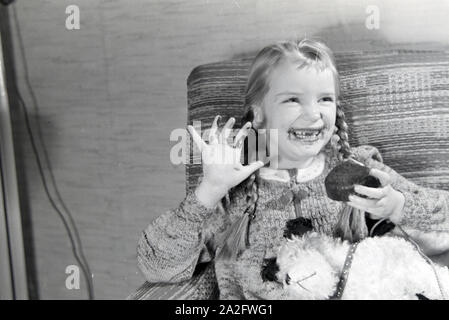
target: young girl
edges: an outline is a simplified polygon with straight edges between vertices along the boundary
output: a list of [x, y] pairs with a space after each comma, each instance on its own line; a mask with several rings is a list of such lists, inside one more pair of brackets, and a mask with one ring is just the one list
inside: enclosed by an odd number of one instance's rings
[[[288, 221], [300, 217], [309, 218], [315, 231], [331, 235], [337, 234], [353, 242], [368, 235], [364, 212], [369, 212], [374, 219], [388, 218], [393, 223], [409, 230], [411, 236], [432, 253], [449, 250], [449, 193], [417, 186], [382, 163], [382, 158], [377, 149], [370, 146], [350, 148], [344, 114], [339, 102], [339, 79], [331, 51], [322, 43], [310, 40], [303, 40], [298, 42], [286, 42], [266, 47], [257, 55], [250, 69], [245, 98], [244, 124], [231, 144], [227, 142], [235, 120], [231, 117], [218, 133], [218, 115], [213, 123], [207, 144], [190, 125], [188, 129], [202, 153], [203, 175], [201, 182], [194, 192], [189, 192], [178, 208], [168, 211], [150, 224], [143, 233], [138, 244], [138, 264], [148, 282], [179, 282], [190, 278], [197, 264], [214, 259], [215, 269], [221, 299], [289, 299], [279, 282], [263, 281], [261, 274], [264, 259], [274, 258]], [[347, 203], [334, 201], [327, 197], [324, 182], [325, 177], [336, 164], [350, 157], [371, 168], [371, 174], [379, 179], [382, 185], [378, 188], [356, 186], [355, 191], [364, 197], [353, 195]], [[251, 129], [275, 129], [277, 133], [277, 147], [270, 150], [269, 159], [245, 165], [222, 159], [240, 159], [243, 143]]]

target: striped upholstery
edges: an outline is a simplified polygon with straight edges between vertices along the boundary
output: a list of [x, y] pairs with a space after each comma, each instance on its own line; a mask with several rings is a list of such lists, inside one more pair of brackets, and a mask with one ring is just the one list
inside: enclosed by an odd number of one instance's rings
[[[370, 144], [378, 148], [383, 156], [385, 163], [410, 180], [424, 186], [449, 190], [449, 52], [441, 51], [423, 51], [396, 50], [392, 51], [345, 53], [336, 54], [337, 67], [340, 73], [343, 106], [347, 116], [350, 129], [350, 145]], [[202, 122], [200, 126], [203, 131], [209, 128], [216, 113], [222, 115], [224, 121], [231, 116], [241, 118], [246, 76], [251, 60], [242, 60], [231, 60], [208, 64], [197, 67], [192, 71], [188, 79], [188, 123]], [[191, 189], [197, 184], [197, 180], [201, 173], [201, 165], [191, 163], [198, 163], [199, 157], [198, 152], [190, 152], [190, 161], [186, 170], [186, 188]]]
[[206, 263], [198, 266], [194, 276], [190, 280], [175, 284], [163, 283], [152, 283], [146, 282], [141, 286], [134, 293], [127, 297], [127, 300], [213, 300], [218, 299], [219, 295], [218, 288], [216, 281], [214, 268], [212, 263]]

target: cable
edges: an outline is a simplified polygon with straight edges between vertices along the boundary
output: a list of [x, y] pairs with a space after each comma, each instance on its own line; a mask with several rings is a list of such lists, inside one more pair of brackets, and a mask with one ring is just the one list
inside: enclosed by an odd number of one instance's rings
[[[16, 84], [14, 87], [24, 114], [25, 122], [27, 130], [35, 157], [41, 179], [48, 199], [52, 207], [57, 213], [61, 220], [68, 235], [74, 257], [80, 266], [84, 275], [87, 285], [89, 301], [94, 299], [94, 293], [91, 272], [86, 258], [85, 258], [80, 237], [76, 225], [70, 212], [66, 206], [58, 190], [54, 176], [52, 172], [48, 155], [46, 150], [38, 121], [37, 122], [37, 132], [42, 148], [41, 148], [44, 155], [44, 161], [47, 166], [51, 182], [55, 191], [56, 196], [60, 203], [68, 218], [66, 218], [56, 204], [50, 193], [44, 172], [41, 159], [39, 155], [36, 141], [30, 123], [26, 104]], [[14, 23], [17, 31], [17, 37], [23, 65], [26, 86], [31, 96], [35, 109], [38, 110], [38, 106], [37, 99], [34, 93], [29, 76], [28, 66], [20, 27], [18, 21], [17, 13], [14, 4], [12, 7]]]
[[[434, 274], [443, 300], [447, 300], [440, 278], [431, 259], [426, 255], [423, 253], [420, 247], [408, 234], [408, 233], [403, 230], [403, 228], [398, 225], [395, 226], [403, 233], [405, 239], [409, 242], [416, 248], [418, 252], [432, 268]], [[388, 218], [384, 218], [380, 220], [371, 228], [370, 235], [371, 237], [373, 233], [375, 228], [382, 222], [386, 220], [388, 220]]]
[[400, 226], [397, 226], [399, 230], [403, 233], [406, 239], [407, 240], [414, 245], [418, 252], [426, 261], [431, 266], [437, 281], [438, 286], [443, 299], [443, 300], [447, 300], [447, 298], [443, 289], [440, 277], [436, 271], [434, 264], [430, 258], [422, 252], [422, 251], [418, 244], [412, 239], [410, 237]]
[[386, 220], [388, 220], [388, 218], [383, 218], [381, 219], [375, 223], [373, 227], [371, 229], [369, 233], [369, 236], [372, 237], [373, 237], [373, 233], [376, 227], [381, 223]]

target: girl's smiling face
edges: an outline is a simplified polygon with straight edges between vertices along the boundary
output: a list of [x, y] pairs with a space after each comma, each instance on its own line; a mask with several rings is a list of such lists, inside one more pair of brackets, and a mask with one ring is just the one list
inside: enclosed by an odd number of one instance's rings
[[334, 75], [329, 68], [321, 71], [314, 67], [306, 66], [298, 68], [298, 64], [284, 62], [277, 66], [270, 76], [269, 89], [258, 109], [256, 106], [256, 114], [262, 111], [265, 129], [277, 129], [278, 138], [278, 149], [270, 151], [270, 160], [277, 158], [276, 164], [271, 164], [279, 168], [290, 168], [306, 166], [324, 147], [332, 136], [336, 119], [336, 88]]

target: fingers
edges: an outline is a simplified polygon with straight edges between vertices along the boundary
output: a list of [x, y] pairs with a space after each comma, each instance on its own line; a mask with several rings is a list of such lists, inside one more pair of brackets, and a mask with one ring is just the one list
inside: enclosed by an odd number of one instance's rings
[[358, 208], [360, 207], [361, 210], [368, 211], [371, 209], [373, 209], [379, 207], [378, 200], [372, 199], [365, 199], [355, 195], [350, 195], [348, 204], [353, 204]]
[[245, 137], [249, 134], [249, 131], [251, 127], [251, 122], [247, 122], [239, 131], [236, 137], [235, 138], [233, 146], [237, 148], [239, 148], [241, 147]]
[[214, 120], [209, 133], [209, 142], [210, 144], [217, 143], [218, 141], [216, 134], [218, 129], [218, 122], [221, 118], [221, 116], [219, 115], [217, 115]]
[[231, 130], [235, 122], [235, 118], [231, 117], [226, 123], [223, 128], [219, 137], [219, 143], [226, 144], [227, 142], [227, 140], [232, 130]]
[[378, 219], [383, 217], [380, 217], [377, 215], [370, 213], [368, 213], [369, 218], [370, 218], [374, 220], [377, 220]]
[[208, 146], [197, 132], [193, 126], [189, 125], [187, 127], [189, 132], [191, 135], [195, 143], [201, 152]]
[[355, 185], [353, 190], [359, 194], [364, 195], [370, 198], [377, 199], [379, 199], [384, 197], [386, 193], [386, 189], [384, 188], [373, 188], [360, 185]]
[[376, 218], [384, 216], [383, 215], [383, 210], [380, 208], [375, 207], [369, 208], [367, 208], [354, 202], [347, 202], [347, 204], [354, 208], [358, 209], [365, 212], [369, 212], [371, 217], [376, 217]]
[[378, 169], [374, 168], [372, 168], [369, 174], [379, 179], [381, 184], [383, 187], [391, 183], [390, 175], [387, 173]]
[[366, 199], [356, 196], [352, 195], [348, 197], [350, 201], [346, 203], [355, 208], [369, 213], [377, 218], [386, 216], [386, 198], [383, 198], [379, 200], [370, 199]]

